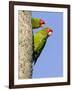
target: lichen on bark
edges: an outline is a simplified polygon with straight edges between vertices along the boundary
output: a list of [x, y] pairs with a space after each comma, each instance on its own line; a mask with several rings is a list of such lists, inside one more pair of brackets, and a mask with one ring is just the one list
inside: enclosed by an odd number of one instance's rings
[[32, 31], [31, 18], [32, 16], [30, 11], [26, 11], [20, 10], [18, 12], [18, 78], [21, 79], [27, 79], [32, 78], [32, 67], [33, 53], [33, 46], [32, 48], [33, 44], [32, 35]]

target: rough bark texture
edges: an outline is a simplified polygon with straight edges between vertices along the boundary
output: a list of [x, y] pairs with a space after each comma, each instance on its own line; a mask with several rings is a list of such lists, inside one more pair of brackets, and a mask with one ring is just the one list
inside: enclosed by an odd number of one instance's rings
[[32, 32], [31, 19], [31, 12], [27, 11], [25, 11], [19, 10], [18, 13], [18, 60], [19, 60], [18, 64], [19, 62], [18, 67], [18, 75], [19, 79], [27, 79], [32, 78], [32, 64], [33, 56], [32, 58], [33, 54], [32, 56], [33, 52], [32, 45], [33, 47], [32, 43], [33, 44], [32, 36]]

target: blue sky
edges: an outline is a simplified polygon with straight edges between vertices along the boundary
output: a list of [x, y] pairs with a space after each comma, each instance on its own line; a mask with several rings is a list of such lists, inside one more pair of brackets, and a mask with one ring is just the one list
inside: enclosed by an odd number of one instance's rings
[[38, 30], [40, 30], [45, 27], [49, 27], [52, 28], [53, 32], [52, 36], [50, 36], [47, 40], [46, 44], [41, 54], [38, 59], [36, 64], [35, 65], [34, 67], [33, 65], [33, 73], [32, 78], [41, 78], [56, 77], [62, 77], [63, 75], [63, 50], [62, 52], [63, 48], [63, 13], [61, 12], [36, 12], [38, 11], [34, 12], [34, 10], [32, 13], [32, 17], [40, 18], [44, 20], [46, 23], [44, 26], [44, 27], [37, 29], [33, 30], [34, 35]]

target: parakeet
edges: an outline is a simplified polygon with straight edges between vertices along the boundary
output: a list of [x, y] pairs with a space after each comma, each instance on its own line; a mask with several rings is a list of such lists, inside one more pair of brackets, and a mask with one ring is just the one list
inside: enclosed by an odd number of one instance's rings
[[44, 20], [43, 20], [39, 18], [33, 18], [31, 19], [32, 25], [32, 29], [35, 29], [41, 27], [45, 24]]
[[52, 30], [49, 28], [45, 28], [37, 32], [34, 36], [34, 56], [33, 54], [34, 58], [34, 65], [36, 63], [37, 59], [41, 53], [46, 43], [48, 37], [52, 34], [53, 30]]

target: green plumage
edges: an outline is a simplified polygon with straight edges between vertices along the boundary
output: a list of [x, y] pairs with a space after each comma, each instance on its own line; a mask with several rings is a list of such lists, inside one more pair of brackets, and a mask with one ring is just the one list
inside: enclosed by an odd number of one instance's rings
[[40, 26], [40, 19], [38, 18], [32, 18], [31, 22], [32, 20], [32, 29], [39, 28]]
[[47, 28], [44, 29], [39, 31], [34, 35], [34, 65], [36, 63], [37, 59], [42, 51], [46, 43], [47, 37], [48, 37], [48, 33], [46, 31]]

